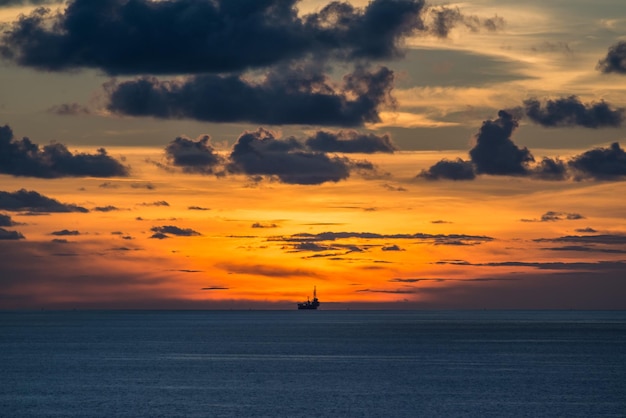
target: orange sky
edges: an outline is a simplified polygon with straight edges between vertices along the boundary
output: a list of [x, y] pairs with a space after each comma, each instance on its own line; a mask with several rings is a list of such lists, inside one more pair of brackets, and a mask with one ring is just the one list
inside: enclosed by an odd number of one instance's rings
[[[161, 150], [110, 148], [111, 155], [123, 155], [134, 171], [130, 178], [41, 180], [2, 177], [6, 190], [37, 189], [41, 194], [90, 209], [89, 213], [54, 214], [33, 216], [15, 212], [10, 215], [26, 240], [2, 242], [4, 280], [11, 284], [4, 291], [4, 308], [139, 307], [214, 308], [244, 307], [288, 308], [311, 293], [314, 284], [325, 307], [378, 306], [398, 308], [443, 307], [566, 307], [579, 302], [554, 288], [554, 281], [572, 281], [571, 286], [597, 287], [607, 300], [606, 308], [621, 306], [614, 296], [623, 290], [618, 280], [620, 265], [594, 272], [603, 262], [624, 262], [624, 253], [590, 252], [546, 250], [564, 245], [536, 240], [582, 234], [576, 231], [591, 227], [599, 234], [626, 234], [626, 227], [619, 221], [626, 208], [623, 183], [575, 182], [567, 185], [512, 178], [487, 178], [469, 188], [465, 183], [435, 183], [416, 180], [412, 174], [440, 159], [442, 154], [409, 152], [369, 159], [376, 162], [380, 172], [398, 173], [391, 178], [382, 174], [380, 179], [352, 178], [346, 181], [318, 186], [290, 185], [268, 182], [253, 184], [245, 177], [220, 178], [165, 172], [144, 161], [161, 159]], [[172, 225], [197, 232], [197, 236], [170, 235], [165, 239], [154, 239], [152, 228]], [[372, 234], [315, 241], [293, 238], [298, 234], [319, 234], [324, 232]], [[539, 221], [547, 211], [580, 214], [582, 219]], [[527, 263], [564, 263], [559, 267], [538, 267]], [[527, 264], [490, 266], [476, 264], [513, 262]], [[104, 213], [95, 209], [109, 206], [117, 208]], [[400, 302], [392, 305], [361, 305], [384, 302]], [[579, 267], [570, 264], [582, 261], [589, 264]], [[588, 307], [602, 308], [590, 300]], [[461, 302], [455, 292], [466, 294]], [[51, 235], [67, 229], [66, 235]]]

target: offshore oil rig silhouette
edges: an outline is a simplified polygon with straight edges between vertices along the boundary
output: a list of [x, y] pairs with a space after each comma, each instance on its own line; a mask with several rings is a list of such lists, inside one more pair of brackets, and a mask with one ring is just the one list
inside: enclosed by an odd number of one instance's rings
[[316, 288], [314, 285], [313, 298], [311, 301], [308, 297], [306, 302], [301, 302], [297, 303], [297, 306], [298, 310], [316, 310], [320, 304], [316, 294]]

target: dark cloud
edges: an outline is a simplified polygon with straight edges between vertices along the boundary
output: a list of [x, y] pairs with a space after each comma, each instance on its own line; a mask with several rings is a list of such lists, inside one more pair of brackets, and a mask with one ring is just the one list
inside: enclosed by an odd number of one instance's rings
[[26, 238], [20, 233], [21, 232], [11, 230], [7, 230], [1, 227], [0, 228], [0, 240], [17, 240]]
[[144, 188], [148, 190], [153, 190], [157, 188], [151, 183], [147, 182], [143, 182], [141, 183], [131, 183], [130, 186], [131, 188], [136, 189]]
[[157, 232], [150, 236], [150, 238], [155, 239], [165, 239], [169, 238], [169, 236], [165, 234], [160, 232]]
[[[204, 138], [201, 143], [185, 140], [186, 147], [193, 148], [193, 158], [184, 166], [218, 175], [233, 174], [246, 174], [258, 182], [266, 178], [290, 184], [319, 184], [331, 181], [336, 182], [348, 178], [353, 171], [364, 176], [376, 175], [376, 167], [371, 162], [364, 160], [355, 160], [334, 155], [329, 156], [320, 148], [330, 152], [332, 147], [336, 152], [373, 152], [383, 144], [386, 150], [392, 144], [387, 136], [379, 137], [374, 135], [360, 134], [354, 131], [334, 133], [320, 132], [304, 141], [291, 137], [282, 139], [276, 138], [273, 132], [260, 128], [258, 130], [241, 134], [227, 158], [217, 156], [213, 158], [214, 153], [212, 147], [208, 149]], [[335, 144], [317, 142], [321, 137], [334, 138]], [[178, 166], [183, 165], [183, 161], [179, 161]], [[176, 143], [180, 143], [180, 138], [177, 138]], [[196, 160], [196, 153], [201, 154]]]
[[103, 183], [102, 183], [97, 187], [109, 189], [114, 189], [119, 188], [119, 185], [108, 181]]
[[606, 248], [601, 248], [593, 246], [571, 245], [567, 246], [555, 247], [546, 248], [542, 248], [542, 250], [551, 251], [565, 251], [584, 252], [588, 252], [592, 253], [597, 252], [601, 253], [618, 254], [626, 254], [626, 250]]
[[383, 135], [381, 136], [369, 133], [367, 134], [354, 131], [327, 132], [323, 131], [318, 131], [315, 135], [307, 139], [305, 143], [311, 150], [323, 152], [356, 153], [393, 153], [397, 148], [393, 143], [389, 135]]
[[[438, 162], [426, 170], [422, 170], [416, 177], [431, 180], [443, 179], [460, 180], [473, 180], [477, 174], [504, 175], [513, 175], [524, 176], [530, 174], [528, 164], [534, 161], [534, 157], [527, 148], [520, 149], [511, 139], [514, 130], [519, 126], [517, 117], [505, 110], [499, 110], [497, 119], [484, 121], [479, 131], [475, 136], [476, 144], [469, 152], [471, 162], [458, 158], [452, 161], [444, 159]], [[542, 170], [538, 169], [536, 176], [540, 177]]]
[[598, 62], [598, 70], [604, 73], [611, 73], [626, 74], [626, 41], [620, 41], [609, 48], [606, 56]]
[[465, 261], [440, 261], [435, 264], [447, 264], [469, 266], [504, 267], [526, 267], [535, 268], [541, 270], [564, 270], [579, 271], [583, 270], [592, 271], [623, 271], [626, 266], [626, 261], [608, 261], [586, 262], [525, 262], [513, 261], [501, 262], [479, 263], [472, 263]]
[[108, 212], [120, 210], [116, 207], [111, 205], [106, 205], [108, 206], [103, 206], [95, 207], [93, 210], [101, 212]]
[[356, 292], [361, 293], [373, 293], [396, 294], [415, 294], [421, 291], [417, 288], [408, 286], [400, 289], [371, 289], [369, 288], [356, 290]]
[[64, 2], [66, 0], [0, 0], [0, 8], [4, 7], [27, 6], [40, 6], [54, 4], [59, 4]]
[[568, 163], [570, 167], [575, 173], [575, 178], [580, 179], [590, 178], [600, 180], [622, 180], [626, 175], [626, 154], [618, 143], [612, 143], [610, 147], [593, 149], [572, 158]]
[[13, 226], [16, 224], [15, 223], [9, 215], [4, 214], [0, 213], [0, 226]]
[[272, 277], [302, 277], [311, 278], [320, 277], [319, 272], [309, 269], [288, 267], [280, 265], [248, 264], [222, 263], [215, 266], [231, 273], [250, 275]]
[[561, 41], [557, 42], [544, 41], [538, 44], [534, 45], [530, 48], [531, 51], [541, 53], [551, 53], [560, 52], [568, 55], [574, 53], [568, 42]]
[[434, 280], [432, 279], [428, 279], [406, 278], [394, 278], [387, 281], [397, 283], [415, 283], [424, 280]]
[[190, 206], [189, 205], [188, 210], [205, 211], [211, 210], [212, 209], [204, 207], [196, 206]]
[[80, 235], [80, 232], [77, 230], [72, 230], [62, 229], [64, 230], [55, 231], [51, 233], [51, 235], [60, 236], [76, 236]]
[[275, 223], [267, 224], [258, 222], [254, 222], [251, 227], [254, 228], [276, 228], [278, 227]]
[[139, 204], [142, 206], [164, 206], [168, 207], [170, 206], [168, 202], [166, 201], [156, 201], [154, 202], [146, 202]]
[[588, 227], [586, 228], [577, 229], [574, 231], [581, 233], [595, 233], [598, 231], [592, 228]]
[[537, 242], [572, 243], [595, 244], [622, 245], [626, 245], [626, 234], [598, 234], [596, 235], [571, 235], [554, 238], [543, 238], [534, 240]]
[[[331, 246], [323, 245], [313, 242], [306, 241], [302, 242], [292, 245], [294, 246], [288, 247], [294, 250], [294, 252], [321, 252], [326, 251], [337, 250], [337, 247]], [[332, 254], [335, 255], [337, 254]]]
[[542, 215], [541, 220], [542, 222], [549, 221], [572, 220], [577, 220], [586, 219], [583, 215], [576, 213], [566, 213], [550, 211]]
[[508, 175], [523, 175], [527, 174], [527, 164], [535, 160], [527, 148], [520, 149], [515, 145], [511, 139], [512, 134], [518, 126], [518, 122], [511, 113], [502, 110], [498, 112], [498, 119], [485, 121], [476, 136], [476, 145], [469, 153], [477, 174]]
[[378, 110], [380, 106], [394, 103], [390, 93], [393, 86], [394, 73], [384, 66], [375, 71], [358, 68], [353, 72], [344, 76], [342, 84], [338, 85], [317, 69], [297, 67], [275, 69], [269, 72], [262, 81], [249, 81], [238, 75], [199, 75], [175, 81], [161, 81], [153, 77], [144, 77], [130, 81], [106, 83], [105, 89], [108, 100], [108, 109], [114, 113], [132, 116], [147, 116], [166, 119], [191, 119], [213, 122], [247, 122], [277, 125], [290, 124], [304, 124], [342, 126], [360, 126], [367, 122], [380, 122]]
[[425, 7], [424, 0], [373, 0], [364, 8], [357, 8], [347, 3], [331, 2], [316, 12], [299, 18], [297, 7], [298, 0], [226, 0], [204, 1], [187, 0], [165, 1], [135, 0], [110, 0], [105, 2], [89, 0], [74, 0], [59, 15], [46, 9], [39, 9], [13, 23], [0, 39], [0, 52], [4, 57], [21, 65], [49, 71], [60, 71], [78, 68], [98, 68], [110, 74], [168, 74], [223, 73], [270, 66], [277, 63], [308, 57], [346, 59], [383, 59], [401, 56], [402, 40], [417, 32], [426, 30], [421, 17]]
[[458, 282], [482, 282], [505, 281], [515, 281], [520, 279], [512, 278], [472, 278], [462, 279], [440, 278], [394, 278], [387, 281], [394, 283], [415, 283], [427, 281], [438, 282], [447, 282], [451, 281]]
[[571, 213], [552, 211], [548, 211], [542, 215], [540, 219], [522, 219], [521, 222], [551, 222], [567, 220], [578, 220], [585, 219], [585, 217], [578, 213]]
[[53, 106], [47, 110], [50, 113], [64, 116], [69, 115], [86, 115], [91, 113], [90, 109], [80, 104], [76, 103], [64, 103], [66, 104], [61, 104]]
[[384, 251], [405, 251], [397, 245], [390, 245], [388, 246], [384, 246], [381, 248], [383, 252]]
[[200, 290], [207, 291], [224, 290], [229, 290], [231, 289], [227, 287], [217, 286], [212, 286], [208, 287], [205, 287], [200, 289]]
[[331, 181], [336, 182], [348, 178], [351, 170], [355, 168], [355, 164], [348, 158], [330, 157], [322, 153], [305, 151], [301, 143], [292, 138], [284, 140], [276, 139], [272, 133], [262, 128], [254, 132], [246, 132], [240, 136], [231, 153], [229, 159], [228, 170], [233, 173], [240, 173], [252, 176], [257, 175], [275, 177], [283, 183], [312, 185]]
[[215, 168], [223, 164], [223, 158], [215, 152], [214, 148], [210, 145], [210, 138], [207, 134], [195, 141], [182, 137], [178, 137], [168, 144], [165, 149], [166, 157], [171, 165], [182, 167], [184, 172], [193, 173], [210, 174], [214, 172]]
[[28, 211], [36, 213], [43, 212], [81, 212], [85, 213], [89, 211], [82, 207], [70, 204], [61, 203], [55, 199], [49, 198], [34, 191], [29, 191], [22, 189], [15, 192], [8, 192], [0, 191], [0, 209], [12, 211]]
[[[162, 238], [162, 235], [169, 236], [167, 235], [184, 236], [200, 236], [200, 233], [189, 228], [184, 229], [179, 227], [170, 225], [164, 226], [159, 226], [151, 228], [151, 231], [155, 233], [151, 238]], [[158, 234], [160, 236], [154, 236]]]
[[335, 45], [341, 48], [333, 56], [342, 57], [349, 60], [356, 59], [370, 59], [393, 58], [403, 54], [399, 48], [403, 39], [418, 31], [425, 30], [421, 15], [425, 8], [425, 2], [421, 0], [372, 0], [365, 9], [356, 8], [346, 2], [333, 1], [321, 9], [319, 13], [310, 14], [305, 17], [306, 27], [316, 33], [316, 37], [319, 43], [326, 50], [328, 45]]
[[478, 32], [482, 29], [489, 31], [495, 31], [500, 30], [505, 26], [505, 22], [502, 17], [496, 16], [489, 18], [483, 18], [473, 15], [466, 15], [462, 13], [458, 7], [453, 8], [445, 6], [432, 7], [428, 10], [432, 20], [428, 26], [429, 31], [441, 38], [445, 38], [453, 28], [461, 25], [474, 32]]
[[96, 154], [77, 153], [73, 154], [61, 143], [52, 143], [41, 148], [25, 137], [20, 140], [15, 139], [10, 126], [6, 125], [0, 128], [0, 173], [8, 174], [16, 176], [26, 176], [46, 178], [54, 178], [70, 176], [88, 176], [101, 177], [128, 176], [128, 168], [113, 158], [109, 156], [104, 148], [100, 148]]
[[445, 159], [438, 162], [432, 166], [427, 170], [423, 170], [416, 176], [419, 178], [423, 178], [429, 180], [449, 179], [450, 180], [471, 180], [475, 179], [476, 175], [474, 171], [474, 165], [470, 162], [458, 158], [452, 161]]
[[382, 239], [401, 239], [421, 241], [434, 244], [443, 245], [457, 245], [460, 243], [467, 245], [473, 245], [493, 241], [493, 237], [484, 236], [457, 234], [427, 234], [423, 233], [407, 234], [382, 234], [367, 232], [325, 232], [317, 234], [301, 233], [288, 236], [271, 238], [272, 241], [301, 242], [315, 242], [334, 241], [355, 238], [367, 240]]
[[476, 136], [476, 145], [470, 152], [471, 162], [467, 162], [460, 159], [453, 161], [441, 160], [427, 170], [422, 170], [416, 177], [432, 180], [436, 179], [469, 180], [474, 178], [476, 174], [507, 175], [527, 176], [533, 178], [543, 180], [565, 180], [571, 178], [578, 180], [590, 179], [603, 180], [623, 180], [626, 176], [626, 152], [620, 147], [619, 143], [613, 143], [609, 147], [592, 149], [565, 161], [558, 158], [551, 158], [545, 157], [537, 164], [529, 165], [536, 160], [527, 148], [520, 149], [511, 139], [511, 135], [518, 126], [518, 122], [511, 112], [500, 110], [498, 119], [485, 121]]
[[[587, 178], [602, 180], [622, 180], [626, 175], [626, 154], [618, 143], [614, 143], [608, 148], [598, 148], [574, 157], [567, 161], [545, 157], [538, 163], [533, 166], [528, 165], [536, 160], [527, 148], [520, 149], [511, 139], [512, 134], [518, 126], [517, 118], [511, 113], [501, 110], [498, 114], [498, 119], [485, 121], [476, 136], [476, 146], [470, 150], [471, 163], [459, 159], [455, 161], [441, 160], [427, 170], [423, 170], [417, 177], [428, 179], [438, 179], [469, 180], [474, 178], [476, 174], [507, 175], [516, 175], [527, 176], [543, 180], [563, 180], [573, 177], [579, 180]], [[600, 107], [588, 108], [588, 116], [576, 116], [577, 123], [592, 126], [590, 120], [594, 118], [596, 126], [603, 120], [608, 123], [601, 115], [605, 104], [602, 102]], [[552, 102], [554, 106], [560, 106], [558, 102]], [[585, 123], [584, 118], [589, 118]]]
[[555, 181], [564, 180], [570, 177], [570, 173], [568, 171], [566, 162], [563, 161], [557, 158], [556, 159], [545, 157], [531, 169], [530, 168], [529, 175], [536, 179]]
[[395, 186], [388, 184], [383, 184], [382, 187], [389, 191], [396, 192], [404, 192], [408, 191], [407, 189], [401, 186]]
[[524, 111], [526, 116], [534, 122], [546, 127], [580, 126], [588, 128], [615, 127], [621, 126], [624, 119], [624, 109], [612, 109], [610, 105], [603, 101], [587, 104], [582, 103], [578, 97], [574, 96], [553, 100], [547, 100], [542, 107], [542, 103], [538, 99], [532, 98], [524, 101]]

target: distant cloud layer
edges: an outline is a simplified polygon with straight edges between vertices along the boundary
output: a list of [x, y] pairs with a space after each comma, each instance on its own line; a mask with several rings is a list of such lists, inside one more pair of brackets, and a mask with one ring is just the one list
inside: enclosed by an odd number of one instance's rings
[[[418, 178], [433, 180], [445, 179], [452, 180], [472, 180], [479, 174], [525, 176], [543, 180], [564, 180], [570, 178], [577, 180], [626, 180], [626, 154], [617, 142], [606, 148], [598, 148], [587, 151], [566, 161], [545, 157], [537, 163], [531, 152], [526, 148], [520, 148], [512, 141], [512, 134], [519, 126], [517, 118], [511, 113], [501, 110], [497, 119], [485, 121], [476, 136], [476, 146], [469, 151], [470, 161], [459, 159], [452, 161], [444, 159], [418, 174]], [[580, 123], [583, 119], [574, 118], [576, 123]], [[545, 115], [553, 112], [547, 108]], [[593, 107], [587, 108], [594, 115]], [[600, 127], [596, 124], [588, 127]], [[603, 109], [600, 113], [605, 114]]]
[[338, 85], [317, 69], [307, 68], [283, 68], [270, 72], [260, 81], [247, 80], [240, 75], [200, 75], [187, 78], [181, 81], [161, 81], [153, 77], [145, 77], [119, 83], [112, 82], [105, 85], [109, 110], [118, 114], [133, 116], [147, 116], [166, 119], [191, 119], [214, 122], [248, 122], [277, 125], [290, 124], [306, 124], [340, 126], [359, 126], [380, 121], [379, 106], [393, 103], [390, 93], [393, 86], [394, 74], [384, 66], [375, 71], [357, 68], [354, 72], [344, 76], [342, 84]]
[[0, 126], [0, 173], [8, 174], [16, 176], [25, 176], [47, 178], [53, 178], [73, 176], [86, 176], [101, 177], [128, 176], [128, 169], [118, 161], [108, 155], [104, 148], [100, 148], [96, 154], [79, 153], [75, 154], [69, 151], [65, 145], [58, 143], [52, 143], [41, 148], [24, 136], [20, 141], [15, 138], [9, 125]]
[[601, 72], [606, 73], [611, 73], [626, 74], [626, 41], [621, 41], [610, 47], [605, 57], [599, 61], [598, 68]]

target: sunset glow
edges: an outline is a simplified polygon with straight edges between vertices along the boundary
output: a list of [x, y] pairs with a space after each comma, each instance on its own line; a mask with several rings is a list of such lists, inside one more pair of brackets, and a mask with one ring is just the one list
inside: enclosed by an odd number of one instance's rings
[[[620, 1], [582, 2], [559, 4], [480, 1], [446, 5], [410, 0], [350, 1], [351, 18], [340, 24], [341, 12], [325, 8], [328, 2], [301, 0], [259, 7], [257, 18], [276, 19], [271, 30], [263, 25], [228, 41], [224, 51], [208, 50], [177, 32], [145, 34], [160, 50], [141, 49], [142, 38], [132, 38], [133, 18], [128, 16], [125, 54], [115, 36], [104, 39], [94, 32], [84, 50], [43, 52], [35, 48], [37, 32], [26, 32], [26, 19], [41, 19], [41, 30], [53, 30], [50, 22], [98, 12], [89, 0], [47, 3], [59, 16], [24, 7], [20, 19], [13, 8], [2, 6], [0, 127], [0, 309], [250, 309], [292, 309], [316, 287], [323, 309], [522, 309], [626, 309], [626, 140], [626, 14]], [[168, 27], [168, 3], [143, 0], [147, 21]], [[376, 41], [364, 17], [382, 19], [383, 7], [396, 18]], [[213, 18], [245, 21], [251, 11], [219, 10]], [[209, 48], [216, 48], [223, 33], [203, 35]], [[68, 30], [59, 35], [68, 38], [86, 36]], [[293, 31], [303, 38], [281, 39]], [[272, 36], [282, 40], [272, 49]]]

